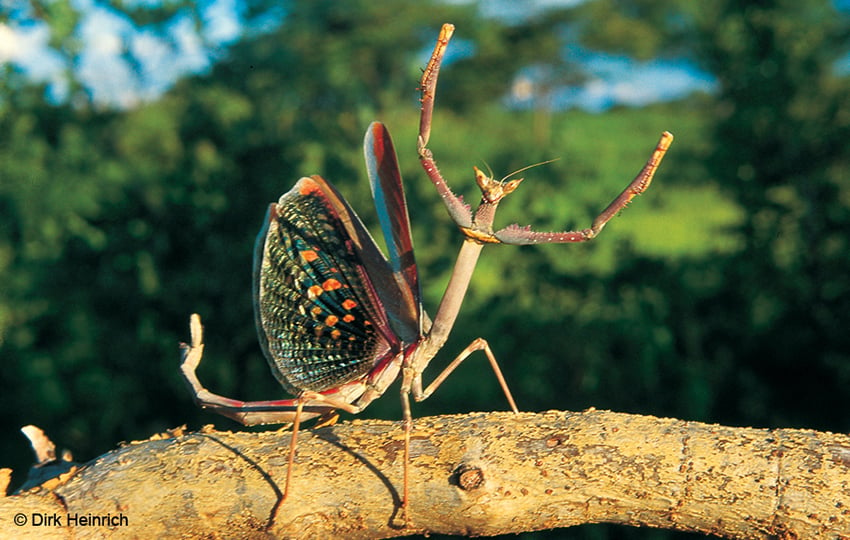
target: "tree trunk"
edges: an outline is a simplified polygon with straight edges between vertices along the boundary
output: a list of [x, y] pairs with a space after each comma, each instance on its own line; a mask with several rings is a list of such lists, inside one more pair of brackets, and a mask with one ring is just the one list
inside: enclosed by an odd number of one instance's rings
[[404, 529], [399, 510], [403, 467], [403, 435], [400, 422], [354, 421], [300, 433], [290, 496], [280, 502], [287, 465], [288, 432], [234, 433], [208, 430], [125, 445], [91, 462], [66, 483], [51, 491], [43, 488], [0, 499], [0, 534], [24, 538], [178, 537], [189, 538], [382, 538], [428, 532], [463, 535], [493, 535], [602, 522], [702, 532], [729, 538], [850, 538], [850, 436], [805, 430], [737, 428], [593, 410], [578, 413], [481, 413], [416, 419], [412, 439], [410, 526]]

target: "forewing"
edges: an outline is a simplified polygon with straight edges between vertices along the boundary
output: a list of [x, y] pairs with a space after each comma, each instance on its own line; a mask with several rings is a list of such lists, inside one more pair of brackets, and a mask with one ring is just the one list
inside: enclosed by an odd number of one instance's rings
[[254, 276], [255, 314], [261, 345], [276, 377], [289, 392], [296, 394], [303, 390], [324, 391], [359, 378], [392, 357], [399, 348], [399, 340], [393, 333], [373, 286], [374, 275], [369, 275], [365, 261], [377, 273], [389, 277], [392, 273], [359, 218], [329, 183], [318, 177], [302, 179], [275, 204], [270, 205], [265, 224], [257, 239]]
[[410, 342], [421, 334], [421, 294], [414, 252], [408, 211], [398, 164], [392, 141], [388, 131], [384, 125], [374, 121], [368, 128], [364, 142], [364, 154], [376, 209], [389, 253], [389, 259], [401, 296], [395, 299], [385, 298], [379, 288], [378, 293], [381, 297], [395, 331], [406, 341]]

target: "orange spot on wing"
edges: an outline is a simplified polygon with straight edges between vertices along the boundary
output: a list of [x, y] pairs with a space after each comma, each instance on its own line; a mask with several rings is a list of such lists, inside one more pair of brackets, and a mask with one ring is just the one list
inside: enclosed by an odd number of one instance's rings
[[349, 323], [355, 320], [355, 318], [354, 316], [350, 314], [347, 314], [343, 317], [343, 321]]
[[325, 324], [329, 326], [334, 326], [339, 320], [338, 316], [333, 315], [329, 315], [325, 320]]
[[310, 287], [309, 286], [308, 293], [313, 297], [317, 297], [321, 295], [324, 291], [323, 288], [318, 285], [314, 285]]
[[299, 189], [299, 194], [303, 196], [308, 196], [320, 190], [317, 184], [311, 180], [301, 182], [301, 185]]
[[310, 262], [314, 261], [318, 258], [318, 254], [313, 250], [304, 250], [300, 252], [301, 256], [303, 257], [305, 261]]
[[342, 287], [342, 283], [332, 277], [323, 283], [322, 287], [325, 291], [329, 291], [336, 290]]
[[349, 299], [347, 299], [342, 302], [342, 307], [347, 310], [350, 310], [354, 308], [358, 305], [356, 301]]

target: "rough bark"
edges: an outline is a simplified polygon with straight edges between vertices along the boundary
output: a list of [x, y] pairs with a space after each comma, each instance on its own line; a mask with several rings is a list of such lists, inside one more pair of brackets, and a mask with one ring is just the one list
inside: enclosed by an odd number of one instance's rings
[[[400, 422], [357, 421], [301, 432], [291, 494], [285, 502], [280, 501], [287, 464], [288, 432], [236, 433], [206, 430], [126, 445], [96, 459], [55, 490], [40, 489], [0, 499], [0, 534], [23, 538], [138, 538], [161, 537], [206, 538], [384, 538], [428, 531], [464, 535], [491, 535], [603, 522], [693, 531], [731, 538], [850, 538], [850, 436], [806, 430], [736, 428], [670, 419], [589, 410], [584, 412], [496, 413], [420, 418], [415, 421], [412, 446], [411, 525], [404, 529], [398, 512], [403, 463], [403, 442]], [[81, 518], [108, 516], [116, 527], [83, 525]], [[22, 513], [29, 523], [20, 527], [14, 524], [14, 516]], [[45, 516], [56, 516], [53, 525], [44, 525]]]

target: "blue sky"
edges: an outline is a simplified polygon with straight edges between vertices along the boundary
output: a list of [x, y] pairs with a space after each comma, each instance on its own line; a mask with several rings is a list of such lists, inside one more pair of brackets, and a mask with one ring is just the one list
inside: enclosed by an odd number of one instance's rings
[[[170, 45], [153, 32], [136, 28], [121, 13], [94, 6], [90, 0], [77, 0], [76, 5], [82, 8], [86, 15], [79, 30], [85, 49], [77, 69], [80, 77], [90, 88], [97, 102], [118, 107], [130, 107], [141, 101], [153, 99], [169, 88], [181, 75], [203, 71], [213, 62], [208, 45], [223, 47], [239, 37], [242, 27], [240, 16], [241, 0], [213, 0], [205, 4], [203, 14], [205, 25], [203, 36], [198, 36], [189, 18], [177, 19], [168, 26]], [[585, 67], [587, 79], [581, 86], [559, 88], [547, 96], [546, 105], [556, 109], [576, 107], [592, 111], [601, 111], [618, 104], [636, 106], [683, 97], [695, 91], [712, 92], [715, 84], [711, 76], [683, 60], [654, 60], [640, 63], [629, 58], [569, 46], [564, 55]], [[46, 25], [29, 23], [15, 26], [0, 23], [0, 62], [14, 62], [35, 80], [49, 82], [53, 96], [60, 100], [66, 91], [62, 60], [47, 48], [48, 32]], [[485, 15], [514, 18], [529, 15], [554, 6], [574, 5], [586, 0], [536, 0], [522, 3], [522, 12], [516, 12], [518, 3], [513, 0], [491, 0], [481, 4]], [[511, 106], [525, 107], [540, 104], [536, 93], [534, 68], [530, 68], [515, 81], [513, 94], [505, 98]], [[141, 77], [137, 76], [120, 55], [126, 45], [141, 61]], [[841, 8], [850, 8], [850, 0], [835, 0]], [[838, 69], [850, 70], [849, 61]], [[471, 0], [446, 0], [453, 2], [466, 2]], [[12, 0], [0, 0], [1, 5]]]
[[[136, 28], [130, 20], [119, 12], [95, 6], [90, 0], [77, 0], [73, 3], [86, 13], [79, 27], [79, 38], [85, 45], [76, 70], [80, 78], [91, 90], [97, 102], [122, 107], [132, 106], [140, 101], [153, 99], [169, 88], [180, 76], [205, 70], [212, 62], [209, 45], [222, 47], [238, 38], [242, 30], [239, 14], [239, 0], [216, 0], [209, 2], [203, 10], [205, 35], [199, 37], [190, 19], [186, 17], [173, 20], [167, 27], [170, 44], [151, 30]], [[67, 90], [63, 75], [64, 65], [62, 59], [48, 48], [49, 31], [46, 24], [27, 22], [16, 26], [0, 23], [0, 62], [13, 62], [20, 67], [34, 80], [48, 82], [55, 97], [61, 99]], [[125, 46], [141, 61], [141, 77], [134, 74], [133, 69], [121, 56]]]
[[[715, 80], [710, 74], [700, 70], [687, 60], [658, 59], [642, 62], [627, 57], [589, 50], [576, 46], [569, 46], [565, 52], [568, 59], [583, 66], [586, 79], [581, 85], [556, 87], [546, 98], [548, 107], [558, 110], [578, 108], [593, 112], [601, 112], [616, 105], [639, 106], [682, 98], [695, 92], [713, 92], [716, 88]], [[517, 107], [531, 107], [539, 105], [539, 93], [534, 92], [536, 76], [533, 67], [520, 74], [514, 82], [514, 90], [507, 100], [510, 105]]]

